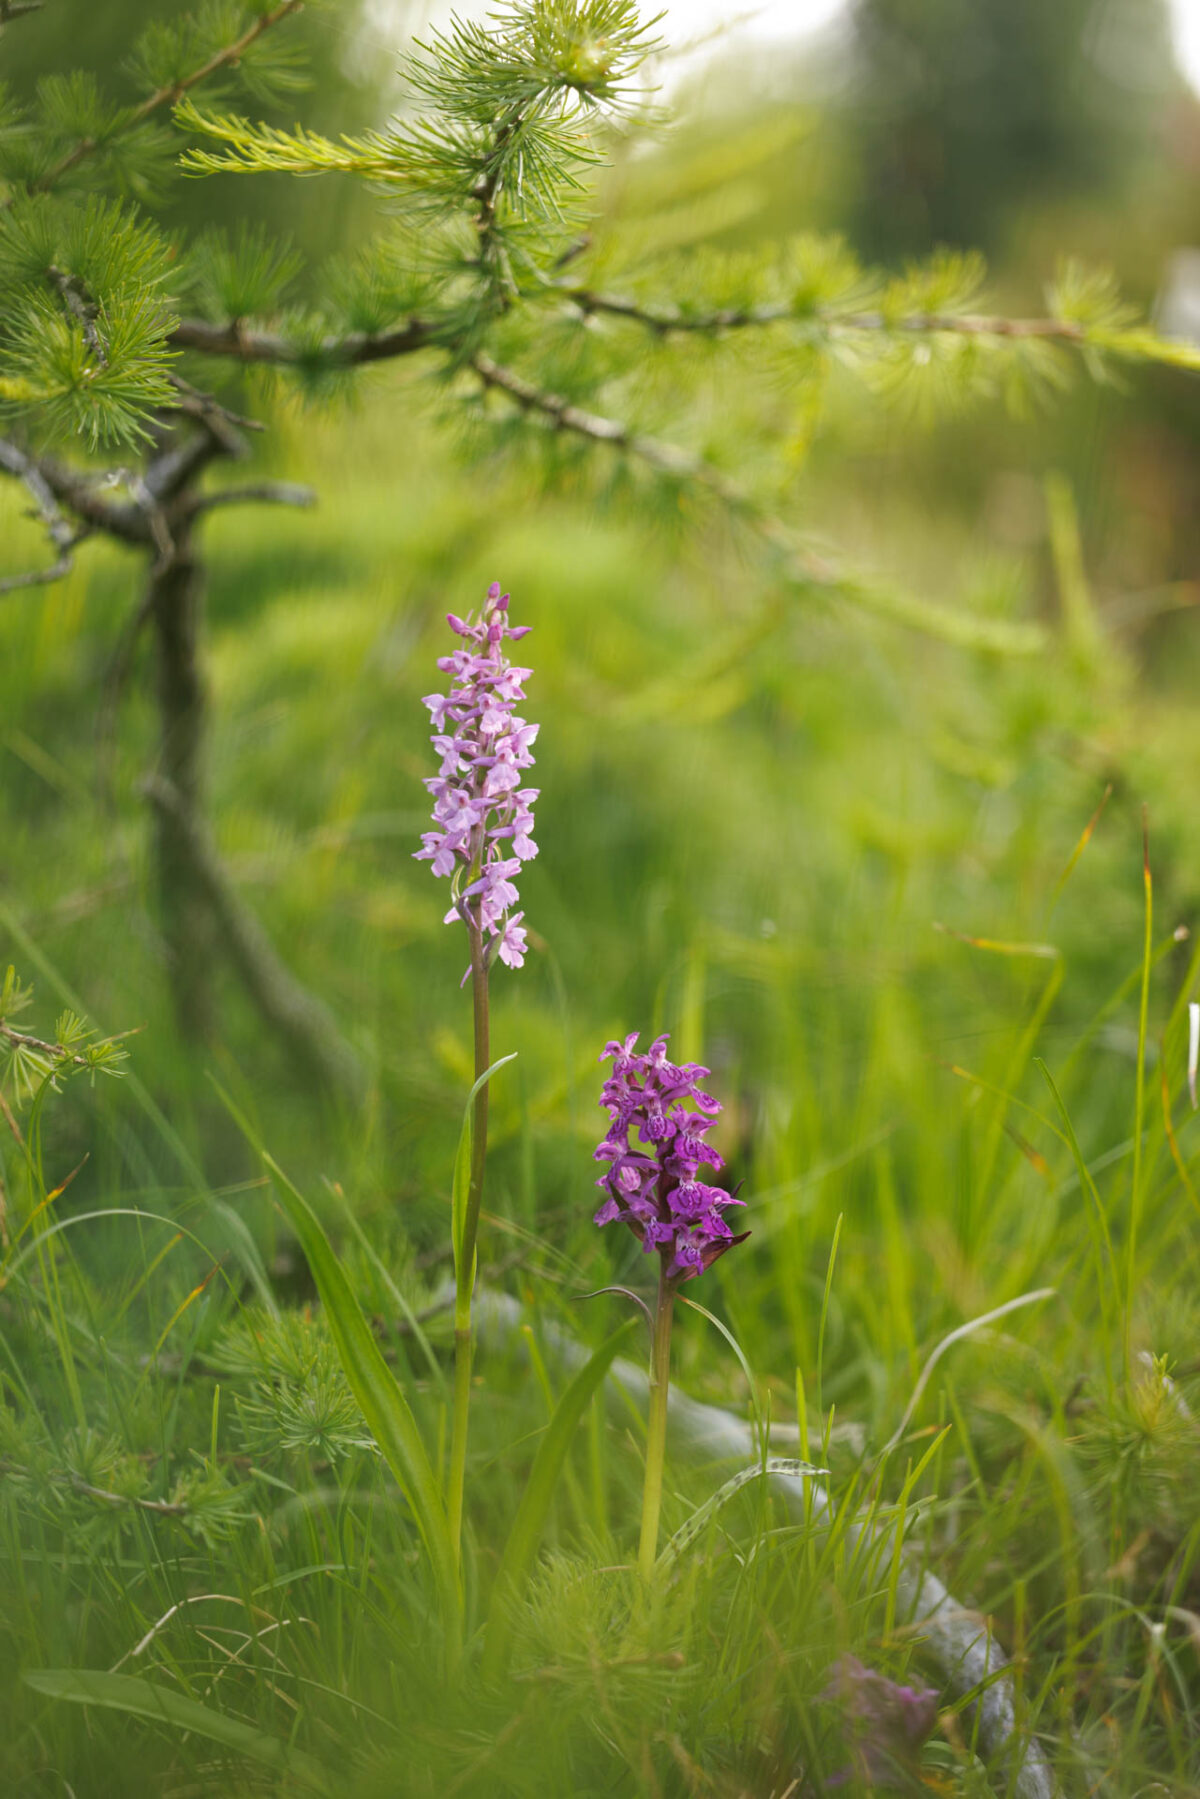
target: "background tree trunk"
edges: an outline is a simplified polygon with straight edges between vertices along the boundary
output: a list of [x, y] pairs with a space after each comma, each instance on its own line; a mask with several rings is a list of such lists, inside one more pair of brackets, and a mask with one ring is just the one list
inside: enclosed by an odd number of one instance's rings
[[158, 775], [179, 798], [175, 808], [154, 806], [154, 858], [167, 969], [180, 1031], [191, 1041], [207, 1041], [213, 1034], [215, 1018], [212, 990], [214, 961], [218, 947], [216, 918], [206, 893], [196, 877], [187, 821], [204, 813], [204, 758], [207, 700], [199, 657], [203, 602], [203, 575], [195, 553], [193, 523], [185, 517], [172, 519], [171, 547], [152, 568], [146, 608], [154, 636], [159, 724]]

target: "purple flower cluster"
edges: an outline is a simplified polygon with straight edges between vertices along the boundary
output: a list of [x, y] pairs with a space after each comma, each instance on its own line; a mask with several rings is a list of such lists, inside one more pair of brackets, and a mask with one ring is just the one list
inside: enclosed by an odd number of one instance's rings
[[533, 671], [509, 664], [503, 643], [524, 637], [531, 627], [513, 627], [508, 620], [509, 595], [493, 582], [480, 619], [465, 620], [448, 613], [447, 622], [466, 644], [438, 660], [438, 668], [452, 676], [449, 693], [424, 696], [433, 722], [432, 743], [442, 758], [440, 774], [424, 782], [434, 798], [434, 830], [425, 832], [416, 859], [431, 860], [435, 876], [452, 875], [452, 904], [444, 922], [460, 919], [483, 934], [488, 963], [497, 949], [501, 960], [514, 969], [522, 966], [527, 946], [515, 881], [522, 864], [538, 854], [532, 835], [537, 789], [521, 786], [522, 771], [534, 765], [531, 747], [539, 731], [512, 710], [525, 697], [522, 684]]
[[619, 1219], [631, 1228], [647, 1252], [657, 1249], [666, 1261], [669, 1279], [692, 1279], [750, 1233], [734, 1235], [723, 1215], [725, 1208], [746, 1203], [699, 1178], [701, 1171], [722, 1169], [724, 1159], [704, 1139], [723, 1108], [698, 1085], [711, 1071], [696, 1064], [673, 1065], [666, 1057], [667, 1036], [658, 1037], [645, 1054], [636, 1054], [636, 1032], [621, 1043], [609, 1042], [600, 1059], [613, 1058], [614, 1066], [603, 1087], [600, 1104], [609, 1112], [610, 1124], [594, 1158], [611, 1164], [597, 1184], [609, 1195], [594, 1217], [599, 1226]]
[[855, 1779], [869, 1782], [873, 1788], [908, 1786], [907, 1777], [918, 1775], [922, 1747], [937, 1722], [938, 1698], [936, 1690], [900, 1685], [866, 1666], [853, 1655], [845, 1654], [834, 1665], [823, 1697], [840, 1705], [854, 1759], [852, 1767], [825, 1778], [825, 1786], [841, 1786]]

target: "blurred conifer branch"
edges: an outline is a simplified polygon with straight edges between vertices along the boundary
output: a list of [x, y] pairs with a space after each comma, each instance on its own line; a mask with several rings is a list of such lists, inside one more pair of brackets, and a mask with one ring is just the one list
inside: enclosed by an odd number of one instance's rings
[[34, 1097], [45, 1084], [56, 1089], [64, 1078], [83, 1071], [94, 1077], [97, 1072], [119, 1075], [127, 1053], [120, 1038], [99, 1038], [87, 1021], [68, 1009], [57, 1019], [53, 1041], [19, 1029], [11, 1022], [32, 1003], [32, 989], [24, 985], [9, 966], [0, 985], [0, 1088], [6, 1088], [18, 1104]]

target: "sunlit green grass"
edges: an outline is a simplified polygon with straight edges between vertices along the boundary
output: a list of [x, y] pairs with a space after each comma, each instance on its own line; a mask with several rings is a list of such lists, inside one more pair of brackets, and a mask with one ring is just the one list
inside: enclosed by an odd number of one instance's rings
[[[230, 514], [211, 526], [212, 805], [221, 851], [291, 965], [330, 1005], [372, 1072], [363, 1116], [320, 1107], [217, 969], [224, 1037], [201, 1055], [176, 1041], [158, 966], [137, 778], [153, 753], [144, 664], [100, 747], [95, 692], [135, 595], [130, 563], [97, 558], [58, 590], [10, 597], [0, 615], [0, 955], [36, 982], [45, 1030], [70, 992], [107, 1032], [139, 1025], [126, 1082], [73, 1085], [40, 1115], [47, 1188], [89, 1160], [22, 1238], [0, 1298], [0, 1785], [27, 1794], [294, 1790], [265, 1767], [170, 1727], [49, 1700], [18, 1685], [23, 1668], [120, 1668], [256, 1726], [329, 1764], [337, 1793], [783, 1793], [805, 1765], [814, 1784], [844, 1761], [823, 1687], [838, 1652], [924, 1680], [919, 1637], [889, 1617], [888, 1571], [794, 1526], [753, 1487], [733, 1504], [666, 1596], [645, 1602], [630, 1573], [641, 1462], [634, 1411], [594, 1408], [572, 1455], [532, 1600], [515, 1620], [513, 1679], [493, 1693], [442, 1679], [432, 1592], [402, 1505], [369, 1449], [324, 1336], [307, 1269], [208, 1073], [228, 1090], [326, 1222], [438, 1454], [446, 1451], [445, 1315], [405, 1332], [398, 1301], [423, 1314], [444, 1290], [451, 1168], [471, 1062], [460, 934], [443, 928], [444, 890], [413, 860], [431, 764], [419, 697], [434, 685], [444, 617], [501, 577], [532, 635], [541, 853], [522, 889], [538, 948], [521, 975], [495, 974], [493, 1045], [519, 1058], [496, 1077], [483, 1270], [527, 1305], [530, 1338], [481, 1354], [471, 1464], [469, 1626], [481, 1624], [502, 1540], [564, 1374], [541, 1337], [550, 1323], [596, 1343], [620, 1321], [620, 1301], [576, 1296], [645, 1273], [635, 1243], [592, 1229], [598, 1050], [614, 1032], [671, 1030], [678, 1053], [711, 1064], [732, 1181], [744, 1180], [753, 1237], [696, 1289], [737, 1337], [791, 1453], [801, 1379], [814, 1454], [826, 1438], [834, 1501], [894, 1503], [906, 1473], [949, 1426], [910, 1499], [909, 1543], [1016, 1656], [1019, 1697], [1074, 1793], [1196, 1781], [1196, 1199], [1164, 1129], [1163, 1074], [1179, 1160], [1190, 1175], [1196, 1142], [1184, 1081], [1195, 881], [1187, 836], [1197, 731], [1185, 693], [1133, 683], [1116, 659], [1082, 670], [1062, 646], [1031, 665], [978, 659], [768, 592], [725, 543], [690, 541], [628, 510], [541, 500], [485, 462], [453, 475], [430, 428], [396, 425], [389, 395], [327, 433], [316, 470], [299, 426], [280, 421], [281, 461], [322, 484], [315, 515]], [[749, 1395], [736, 1359], [705, 1319], [684, 1311], [674, 1345], [680, 1385], [745, 1416]], [[949, 1348], [874, 1490], [868, 1483], [933, 1348], [963, 1322], [1043, 1286], [1056, 1294]], [[1148, 801], [1154, 896], [1140, 1156], [1134, 1154], [1143, 937], [1141, 801]], [[928, 1770], [951, 1791], [986, 1791], [966, 1714], [934, 1736]], [[663, 1522], [673, 1530], [729, 1471], [673, 1463]], [[7, 1233], [14, 1240], [39, 1201], [38, 1185], [6, 1136]], [[49, 1222], [113, 1207], [142, 1213], [71, 1225], [15, 1264]], [[245, 1226], [290, 1326], [261, 1309]], [[178, 1516], [96, 1497], [82, 1488], [187, 1507]], [[946, 523], [941, 553], [960, 567], [968, 549]], [[1113, 794], [1074, 866], [1071, 859], [1109, 784]], [[937, 560], [897, 531], [896, 555]]]

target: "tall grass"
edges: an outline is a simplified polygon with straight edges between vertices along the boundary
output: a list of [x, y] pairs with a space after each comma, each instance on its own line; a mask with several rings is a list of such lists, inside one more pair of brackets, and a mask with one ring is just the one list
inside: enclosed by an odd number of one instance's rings
[[[902, 1519], [904, 1541], [1015, 1653], [1020, 1707], [1078, 1792], [1196, 1782], [1196, 1131], [1184, 1098], [1186, 1002], [1195, 987], [1194, 880], [1184, 847], [1196, 724], [1182, 702], [1083, 679], [1066, 654], [1021, 668], [965, 658], [857, 621], [789, 610], [742, 578], [729, 546], [691, 554], [653, 528], [528, 501], [520, 488], [450, 477], [430, 434], [395, 443], [385, 403], [346, 428], [339, 486], [314, 521], [226, 521], [214, 533], [213, 788], [218, 834], [242, 885], [294, 965], [328, 998], [374, 1070], [366, 1113], [349, 1119], [316, 1105], [224, 987], [225, 1036], [206, 1063], [320, 1217], [440, 1474], [449, 1446], [447, 1243], [456, 1141], [473, 1063], [455, 991], [462, 955], [410, 853], [422, 824], [423, 690], [445, 609], [501, 573], [536, 629], [542, 850], [522, 896], [541, 941], [520, 979], [494, 980], [493, 1052], [521, 1057], [494, 1085], [486, 1279], [506, 1284], [527, 1309], [523, 1342], [480, 1351], [469, 1463], [463, 1678], [445, 1681], [436, 1602], [408, 1507], [366, 1434], [292, 1232], [199, 1060], [174, 1040], [160, 993], [135, 786], [150, 725], [131, 695], [104, 759], [95, 758], [93, 695], [129, 591], [115, 559], [1, 613], [0, 953], [37, 981], [47, 1020], [71, 993], [105, 1030], [137, 1025], [131, 1079], [49, 1096], [37, 1159], [5, 1141], [6, 1232], [0, 1325], [0, 1787], [17, 1792], [301, 1791], [306, 1779], [365, 1794], [814, 1792], [846, 1762], [827, 1670], [841, 1650], [920, 1684], [922, 1644], [895, 1604], [895, 1567], [856, 1550], [849, 1527], [872, 1503]], [[591, 1402], [565, 1453], [544, 1549], [503, 1599], [497, 1565], [568, 1377], [549, 1352], [550, 1324], [600, 1345], [622, 1320], [616, 1301], [576, 1295], [645, 1276], [635, 1243], [591, 1229], [597, 1050], [613, 1032], [665, 1028], [711, 1065], [726, 1107], [720, 1146], [750, 1203], [751, 1242], [714, 1269], [700, 1297], [741, 1349], [751, 1380], [709, 1320], [679, 1308], [674, 1378], [691, 1393], [767, 1419], [772, 1447], [829, 1465], [836, 1522], [806, 1530], [753, 1481], [710, 1518], [669, 1582], [644, 1591], [632, 1576], [644, 1425], [631, 1407]], [[78, 1705], [18, 1683], [22, 1670], [95, 1669], [152, 1687], [161, 1713]], [[952, 1791], [983, 1792], [969, 1712], [953, 1706], [926, 1752], [927, 1773]], [[668, 1462], [663, 1538], [684, 1524], [732, 1471]], [[881, 1460], [934, 1350], [966, 1323], [1044, 1287], [1056, 1295], [955, 1340], [938, 1359], [899, 1440]], [[506, 1671], [476, 1666], [489, 1604], [508, 1632]], [[1149, 802], [1153, 919], [1141, 882], [1141, 800]], [[1079, 847], [1109, 781], [1114, 797]]]

